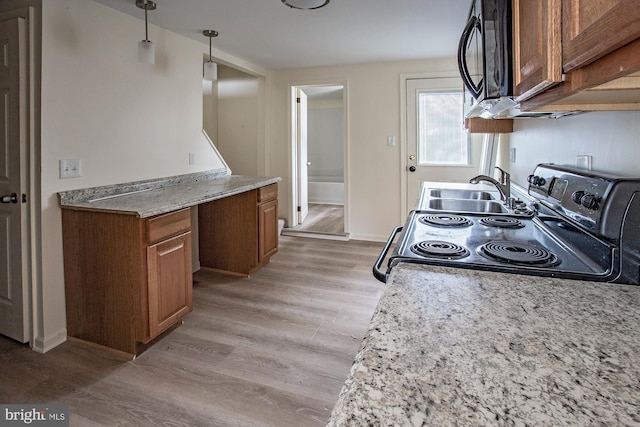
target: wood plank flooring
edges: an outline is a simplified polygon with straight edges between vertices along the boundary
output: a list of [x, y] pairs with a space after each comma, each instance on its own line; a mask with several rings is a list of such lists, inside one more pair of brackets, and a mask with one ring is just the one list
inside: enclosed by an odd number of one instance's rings
[[291, 229], [295, 231], [304, 231], [331, 234], [344, 234], [344, 208], [342, 205], [320, 204], [313, 204], [309, 203], [309, 213], [303, 224], [299, 224]]
[[328, 418], [373, 314], [383, 286], [372, 277], [371, 268], [383, 244], [362, 242], [344, 242], [281, 236], [280, 249], [269, 265], [250, 278], [237, 278], [202, 270], [194, 275], [194, 311], [185, 317], [183, 323], [132, 362], [122, 362], [108, 353], [68, 341], [44, 355], [0, 336], [0, 403], [64, 403], [70, 405], [72, 426], [113, 425], [138, 426], [324, 426]]

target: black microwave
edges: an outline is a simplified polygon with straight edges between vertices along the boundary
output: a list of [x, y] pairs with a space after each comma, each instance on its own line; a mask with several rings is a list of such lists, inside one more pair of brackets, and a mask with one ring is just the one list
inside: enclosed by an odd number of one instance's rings
[[461, 37], [458, 48], [458, 65], [465, 88], [465, 117], [490, 116], [517, 105], [513, 100], [512, 29], [512, 13], [511, 0], [472, 0], [468, 19]]

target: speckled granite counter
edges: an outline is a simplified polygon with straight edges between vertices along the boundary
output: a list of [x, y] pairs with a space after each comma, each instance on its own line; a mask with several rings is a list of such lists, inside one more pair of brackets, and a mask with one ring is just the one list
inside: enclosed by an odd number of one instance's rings
[[150, 180], [68, 191], [58, 193], [61, 208], [110, 212], [135, 215], [144, 218], [188, 207], [251, 190], [280, 181], [279, 177], [274, 178], [234, 175], [226, 175], [224, 171], [211, 171]]
[[330, 419], [329, 426], [400, 426], [577, 425], [640, 425], [640, 287], [606, 284], [407, 264], [401, 264], [393, 270], [372, 322]]

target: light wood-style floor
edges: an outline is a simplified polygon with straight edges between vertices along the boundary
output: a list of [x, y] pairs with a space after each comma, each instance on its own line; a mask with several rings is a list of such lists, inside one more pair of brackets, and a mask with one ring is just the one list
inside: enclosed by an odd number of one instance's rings
[[339, 235], [344, 234], [344, 208], [342, 205], [320, 204], [313, 204], [309, 203], [309, 213], [303, 224], [296, 225], [292, 230], [318, 233], [333, 234]]
[[250, 278], [237, 278], [200, 270], [194, 277], [194, 311], [184, 318], [184, 323], [133, 361], [123, 362], [106, 353], [75, 343], [67, 342], [43, 355], [0, 336], [0, 403], [64, 403], [70, 406], [72, 426], [122, 425], [131, 426], [321, 426], [325, 425], [365, 333], [383, 286], [372, 277], [371, 268], [382, 245], [377, 243], [332, 241], [281, 236], [280, 251], [268, 266]]

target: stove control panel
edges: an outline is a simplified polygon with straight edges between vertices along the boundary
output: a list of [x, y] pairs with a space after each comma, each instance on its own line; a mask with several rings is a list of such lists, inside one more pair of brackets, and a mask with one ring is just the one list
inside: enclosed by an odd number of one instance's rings
[[584, 191], [580, 190], [576, 191], [572, 194], [572, 200], [577, 204], [579, 204], [590, 210], [597, 210], [599, 206], [600, 202], [602, 198], [595, 194], [591, 194]]
[[585, 228], [595, 231], [602, 215], [601, 208], [601, 203], [612, 185], [612, 181], [599, 176], [581, 173], [587, 171], [581, 171], [573, 168], [550, 165], [538, 165], [532, 175], [528, 177], [530, 195], [551, 205], [551, 207], [578, 222]]

